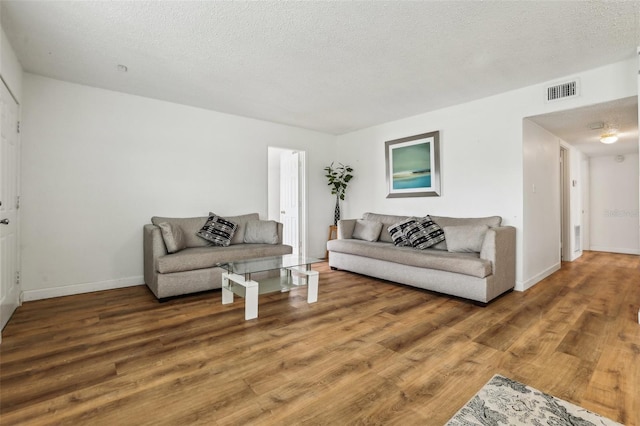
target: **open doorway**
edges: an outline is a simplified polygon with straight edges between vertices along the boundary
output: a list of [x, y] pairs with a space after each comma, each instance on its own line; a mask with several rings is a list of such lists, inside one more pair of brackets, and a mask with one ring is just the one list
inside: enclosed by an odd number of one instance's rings
[[[529, 119], [559, 139], [560, 154], [564, 156], [559, 175], [560, 181], [560, 217], [562, 221], [562, 260], [569, 261], [577, 258], [582, 249], [632, 254], [640, 254], [640, 242], [638, 232], [639, 179], [638, 98], [634, 96], [603, 103], [536, 116]], [[617, 140], [612, 143], [602, 143], [605, 130], [615, 129]]]
[[294, 255], [304, 255], [306, 251], [306, 199], [305, 168], [306, 156], [304, 151], [273, 147], [268, 147], [268, 218], [283, 223], [283, 243], [292, 246]]

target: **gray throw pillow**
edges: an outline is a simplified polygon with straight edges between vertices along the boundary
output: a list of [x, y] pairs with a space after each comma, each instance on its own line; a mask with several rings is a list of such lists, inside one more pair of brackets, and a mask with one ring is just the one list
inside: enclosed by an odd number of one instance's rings
[[413, 223], [403, 229], [404, 236], [410, 243], [412, 247], [422, 250], [430, 247], [444, 240], [445, 236], [441, 227], [431, 220], [429, 216], [418, 219]]
[[381, 222], [372, 221], [368, 220], [364, 220], [358, 219], [356, 221], [352, 237], [356, 239], [374, 242], [378, 240], [383, 226]]
[[[497, 227], [501, 225], [502, 219], [500, 216], [479, 217], [473, 218], [462, 218], [438, 216], [430, 215], [433, 221], [439, 225], [442, 228], [449, 226], [465, 226], [486, 225], [489, 227]], [[447, 241], [445, 240], [432, 247], [432, 248], [442, 250], [447, 250]]]
[[447, 245], [447, 250], [450, 252], [475, 252], [477, 253], [481, 251], [486, 233], [489, 228], [487, 225], [463, 225], [461, 226], [445, 226], [443, 229], [446, 239]]
[[166, 222], [163, 222], [156, 225], [160, 228], [163, 239], [168, 252], [169, 253], [174, 253], [186, 248], [186, 240], [183, 232], [180, 226]]
[[238, 226], [237, 224], [214, 214], [208, 217], [208, 219], [204, 226], [197, 233], [198, 236], [218, 246], [229, 246], [232, 238]]
[[186, 247], [190, 248], [193, 247], [205, 247], [209, 245], [209, 242], [197, 236], [197, 233], [206, 222], [208, 218], [208, 216], [183, 218], [159, 217], [155, 216], [151, 218], [151, 223], [159, 227], [159, 223], [166, 222], [178, 227], [183, 231]]
[[405, 236], [404, 229], [410, 226], [416, 222], [416, 218], [412, 217], [392, 225], [388, 227], [388, 231], [395, 246], [411, 246], [410, 242]]
[[244, 243], [261, 244], [278, 244], [278, 229], [277, 222], [272, 220], [250, 220], [245, 223]]

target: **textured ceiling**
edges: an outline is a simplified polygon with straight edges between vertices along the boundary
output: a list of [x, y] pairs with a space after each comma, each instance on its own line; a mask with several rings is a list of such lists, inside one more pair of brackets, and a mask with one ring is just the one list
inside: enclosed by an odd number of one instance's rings
[[[640, 42], [640, 2], [538, 2], [382, 2], [198, 2], [18, 1], [2, 0], [0, 8], [2, 25], [25, 71], [67, 81], [338, 134], [530, 85], [633, 57]], [[127, 74], [117, 71], [118, 63], [128, 66]]]
[[[610, 102], [532, 117], [530, 119], [557, 136], [577, 148], [588, 156], [607, 156], [637, 153], [639, 148], [638, 119], [638, 97], [631, 97]], [[608, 145], [599, 141], [604, 129], [592, 129], [592, 127], [599, 127], [597, 123], [614, 128], [618, 131], [619, 139], [616, 143]]]

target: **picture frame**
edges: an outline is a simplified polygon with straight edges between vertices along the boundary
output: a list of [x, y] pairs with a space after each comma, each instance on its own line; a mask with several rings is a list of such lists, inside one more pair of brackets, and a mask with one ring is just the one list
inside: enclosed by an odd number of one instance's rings
[[439, 131], [435, 131], [385, 142], [386, 177], [388, 194], [386, 198], [415, 197], [425, 197], [440, 196], [441, 192], [440, 165], [440, 144]]

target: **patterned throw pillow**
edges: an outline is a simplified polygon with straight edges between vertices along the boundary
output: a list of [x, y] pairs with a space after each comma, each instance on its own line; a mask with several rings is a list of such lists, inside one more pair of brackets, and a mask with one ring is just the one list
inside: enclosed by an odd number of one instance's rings
[[422, 250], [430, 247], [444, 240], [445, 236], [444, 232], [441, 227], [434, 222], [432, 220], [429, 216], [417, 220], [413, 223], [403, 229], [403, 233], [405, 237], [409, 242], [412, 247]]
[[229, 246], [232, 238], [238, 226], [237, 224], [212, 213], [208, 218], [204, 226], [195, 234], [217, 246]]
[[398, 223], [391, 225], [388, 229], [390, 236], [393, 241], [394, 245], [399, 246], [411, 246], [410, 242], [405, 236], [404, 229], [410, 226], [416, 222], [416, 218], [412, 217]]

